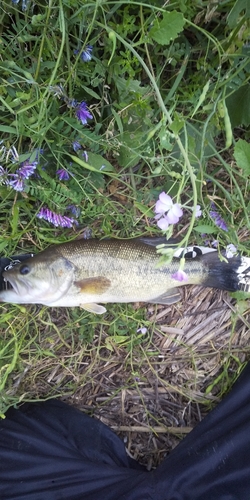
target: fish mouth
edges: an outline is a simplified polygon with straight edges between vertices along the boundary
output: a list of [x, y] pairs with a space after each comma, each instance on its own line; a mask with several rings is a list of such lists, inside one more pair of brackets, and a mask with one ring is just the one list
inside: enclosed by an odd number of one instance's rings
[[10, 282], [5, 279], [4, 279], [2, 283], [2, 290], [6, 291], [9, 290], [14, 290], [14, 287], [12, 286]]
[[9, 279], [11, 278], [5, 278], [5, 276], [3, 280], [2, 289], [5, 291], [14, 291], [17, 295], [21, 295], [21, 293], [18, 286], [17, 282], [14, 280]]

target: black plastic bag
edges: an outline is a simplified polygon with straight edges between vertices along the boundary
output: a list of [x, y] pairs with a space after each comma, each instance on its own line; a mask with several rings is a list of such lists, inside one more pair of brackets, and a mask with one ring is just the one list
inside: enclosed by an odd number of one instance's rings
[[149, 472], [127, 456], [123, 443], [107, 426], [75, 409], [56, 400], [39, 403], [26, 404], [17, 409], [12, 408], [7, 413], [7, 417], [0, 422], [0, 500], [10, 500], [159, 500], [249, 500], [250, 496], [250, 363], [228, 395], [170, 454], [157, 469]]

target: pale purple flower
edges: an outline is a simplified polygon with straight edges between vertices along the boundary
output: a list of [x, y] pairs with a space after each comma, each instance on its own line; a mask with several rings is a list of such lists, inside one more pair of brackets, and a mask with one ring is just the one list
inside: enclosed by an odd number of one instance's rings
[[68, 170], [66, 170], [62, 168], [62, 169], [57, 170], [56, 173], [57, 174], [60, 181], [65, 181], [69, 180], [70, 176], [68, 172], [66, 171]]
[[6, 148], [3, 144], [3, 142], [1, 139], [0, 144], [0, 157], [1, 161], [3, 161], [6, 154]]
[[176, 273], [172, 274], [171, 277], [172, 278], [178, 281], [183, 282], [181, 281], [186, 281], [188, 280], [188, 276], [183, 270], [179, 269]]
[[217, 226], [221, 229], [225, 231], [228, 231], [228, 228], [226, 223], [219, 213], [217, 211], [214, 203], [211, 203], [211, 208], [213, 209], [209, 212], [210, 216], [214, 221]]
[[195, 212], [195, 217], [197, 218], [203, 215], [202, 214], [202, 213], [200, 205], [195, 205], [197, 206], [192, 209], [195, 210], [196, 214]]
[[5, 146], [4, 145], [2, 139], [0, 142], [0, 158], [2, 162], [5, 158], [6, 164], [9, 160], [13, 163], [17, 163], [19, 160], [19, 156], [17, 151], [14, 145], [13, 145], [9, 148], [8, 148]]
[[168, 211], [167, 216], [166, 216], [170, 224], [173, 224], [178, 223], [179, 219], [182, 217], [183, 213], [183, 212], [180, 205], [177, 203], [175, 204], [173, 204], [172, 208]]
[[173, 204], [172, 198], [164, 192], [160, 193], [158, 201], [156, 202], [155, 209], [155, 213], [163, 215], [166, 212], [172, 208]]
[[[17, 151], [14, 145], [10, 148], [9, 153], [11, 153], [12, 157], [12, 162], [14, 163], [19, 161], [19, 156]], [[8, 153], [6, 157], [7, 159], [8, 155]]]
[[155, 209], [157, 224], [162, 230], [166, 230], [170, 224], [174, 224], [178, 222], [180, 218], [183, 214], [180, 204], [176, 203], [174, 204], [171, 197], [164, 192], [159, 194], [159, 200], [156, 202]]
[[74, 224], [77, 224], [77, 222], [74, 218], [66, 217], [68, 216], [63, 216], [52, 211], [47, 207], [43, 207], [38, 213], [37, 216], [38, 218], [43, 219], [49, 222], [55, 226], [56, 227], [65, 227], [69, 228], [73, 227]]
[[92, 119], [93, 118], [92, 114], [88, 111], [87, 106], [87, 105], [83, 100], [76, 108], [76, 116], [83, 125], [86, 125], [88, 119]]
[[77, 152], [80, 148], [81, 150], [81, 144], [77, 141], [73, 141], [72, 146], [74, 151]]
[[237, 248], [233, 244], [229, 244], [228, 246], [227, 244], [226, 251], [226, 256], [227, 258], [231, 258], [234, 257], [237, 252]]
[[157, 221], [157, 224], [159, 228], [163, 231], [166, 231], [167, 230], [169, 226], [169, 222], [167, 218], [164, 215], [162, 218]]
[[25, 186], [24, 182], [24, 178], [21, 177], [17, 174], [11, 174], [9, 175], [13, 178], [7, 183], [16, 191], [21, 192], [24, 190]]
[[219, 243], [218, 240], [213, 240], [211, 244], [212, 247], [217, 248], [218, 248]]
[[2, 184], [9, 185], [8, 174], [8, 173], [1, 165], [0, 168], [0, 184]]
[[138, 329], [137, 330], [138, 334], [139, 332], [144, 335], [147, 333], [148, 329], [146, 327], [142, 327]]

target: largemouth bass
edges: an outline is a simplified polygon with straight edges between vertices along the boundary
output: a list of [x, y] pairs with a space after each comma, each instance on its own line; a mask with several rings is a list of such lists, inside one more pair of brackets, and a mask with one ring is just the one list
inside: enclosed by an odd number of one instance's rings
[[190, 247], [184, 251], [186, 260], [184, 270], [188, 277], [187, 281], [179, 282], [172, 276], [178, 271], [180, 264], [180, 258], [183, 254], [183, 249], [176, 249], [171, 263], [159, 266], [159, 255], [156, 250], [156, 245], [167, 240], [141, 238], [133, 240], [117, 240], [113, 239], [101, 240], [77, 240], [52, 246], [38, 254], [3, 272], [3, 277], [6, 284], [6, 289], [0, 292], [0, 302], [6, 302], [22, 304], [29, 304], [33, 303], [56, 307], [66, 307], [79, 306], [91, 312], [101, 314], [106, 311], [105, 307], [98, 303], [112, 303], [147, 302], [161, 304], [171, 304], [180, 300], [180, 294], [176, 287], [188, 284], [196, 284], [233, 291], [241, 289], [250, 291], [250, 258], [236, 256], [229, 259], [228, 263], [220, 260], [217, 251], [204, 247]]

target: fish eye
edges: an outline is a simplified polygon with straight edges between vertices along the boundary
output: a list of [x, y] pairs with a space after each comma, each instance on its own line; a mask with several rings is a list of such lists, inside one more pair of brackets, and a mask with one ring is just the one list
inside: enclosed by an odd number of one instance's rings
[[26, 264], [24, 264], [20, 267], [19, 272], [20, 270], [20, 274], [25, 275], [29, 273], [30, 271], [30, 267]]

